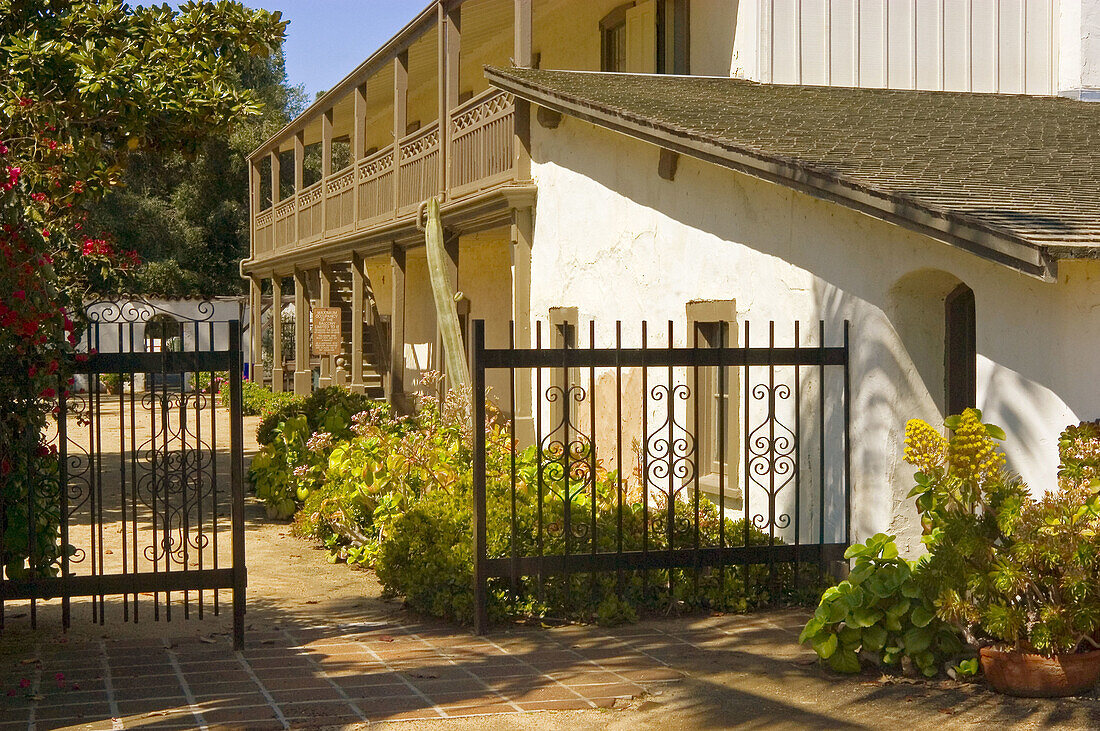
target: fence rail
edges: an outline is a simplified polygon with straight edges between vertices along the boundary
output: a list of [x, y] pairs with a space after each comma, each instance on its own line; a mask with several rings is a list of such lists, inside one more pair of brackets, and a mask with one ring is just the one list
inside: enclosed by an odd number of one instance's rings
[[[5, 602], [30, 599], [31, 626], [36, 625], [39, 601], [60, 598], [63, 627], [71, 626], [71, 598], [90, 597], [91, 620], [104, 625], [108, 596], [120, 596], [123, 621], [173, 620], [173, 612], [186, 618], [221, 612], [220, 591], [232, 591], [235, 647], [243, 647], [245, 585], [243, 451], [241, 408], [242, 353], [240, 324], [237, 320], [214, 321], [212, 303], [200, 303], [193, 318], [159, 311], [155, 304], [138, 301], [109, 301], [92, 304], [74, 371], [78, 384], [59, 383], [56, 421], [43, 439], [57, 454], [56, 466], [45, 460], [41, 479], [28, 481], [25, 497], [14, 502], [0, 494], [0, 526], [33, 525], [23, 546], [4, 543], [15, 531], [0, 531], [0, 554], [8, 559], [0, 568], [0, 630], [3, 626]], [[227, 373], [228, 409], [222, 407], [213, 387], [218, 373]]]
[[[624, 347], [622, 323], [615, 323], [613, 347], [597, 348], [596, 323], [588, 323], [587, 347], [578, 347], [576, 325], [556, 322], [544, 348], [542, 323], [536, 323], [534, 349], [516, 349], [513, 327], [508, 347], [487, 348], [485, 321], [475, 321], [472, 336], [473, 424], [486, 425], [487, 401], [508, 416], [507, 464], [494, 452], [492, 429], [474, 428], [475, 627], [479, 633], [487, 630], [489, 581], [515, 592], [520, 584], [537, 585], [540, 596], [552, 576], [569, 603], [575, 574], [589, 575], [593, 597], [601, 577], [614, 577], [621, 596], [626, 573], [640, 577], [642, 595], [663, 594], [674, 601], [677, 581], [699, 582], [701, 573], [714, 572], [721, 587], [736, 566], [746, 587], [754, 576], [774, 587], [797, 591], [803, 567], [841, 560], [851, 538], [849, 327], [844, 321], [837, 345], [827, 345], [827, 325], [803, 329], [797, 321], [787, 332], [789, 344], [777, 345], [775, 323], [769, 323], [764, 344], [751, 345], [751, 324], [696, 323], [686, 336], [670, 322], [659, 346], [643, 322], [638, 346]], [[494, 543], [490, 544], [489, 518], [507, 523], [493, 525]], [[748, 571], [753, 565], [763, 567], [765, 580]]]

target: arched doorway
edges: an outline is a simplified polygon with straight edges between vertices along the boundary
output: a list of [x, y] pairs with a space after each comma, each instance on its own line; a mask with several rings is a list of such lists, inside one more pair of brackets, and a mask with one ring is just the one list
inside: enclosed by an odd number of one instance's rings
[[976, 355], [976, 325], [974, 292], [967, 285], [961, 283], [945, 297], [944, 308], [944, 384], [947, 414], [959, 414], [965, 409], [977, 406], [976, 387], [977, 372]]
[[973, 290], [955, 276], [944, 271], [927, 269], [913, 272], [899, 279], [890, 290], [888, 314], [914, 366], [942, 415], [956, 414], [977, 404], [976, 306]]

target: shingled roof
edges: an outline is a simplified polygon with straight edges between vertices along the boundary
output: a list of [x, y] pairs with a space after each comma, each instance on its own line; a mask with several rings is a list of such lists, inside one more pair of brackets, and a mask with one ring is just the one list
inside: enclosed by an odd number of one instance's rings
[[666, 147], [806, 191], [941, 239], [1036, 276], [1052, 278], [1056, 259], [1100, 257], [1100, 104], [1051, 97], [762, 84], [735, 79], [486, 68], [490, 83], [538, 104]]

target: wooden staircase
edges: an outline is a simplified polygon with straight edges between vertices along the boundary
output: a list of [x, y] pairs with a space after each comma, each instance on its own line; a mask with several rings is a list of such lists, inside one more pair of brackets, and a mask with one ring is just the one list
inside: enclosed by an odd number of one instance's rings
[[[365, 393], [372, 398], [381, 399], [385, 397], [383, 374], [388, 370], [389, 344], [388, 327], [378, 313], [374, 296], [367, 280], [364, 290], [363, 350], [358, 355], [362, 360]], [[352, 351], [351, 337], [353, 320], [352, 276], [349, 263], [332, 266], [331, 306], [340, 308], [342, 316], [341, 330], [344, 352], [350, 355], [344, 367], [350, 380], [352, 369], [351, 359], [358, 356]]]

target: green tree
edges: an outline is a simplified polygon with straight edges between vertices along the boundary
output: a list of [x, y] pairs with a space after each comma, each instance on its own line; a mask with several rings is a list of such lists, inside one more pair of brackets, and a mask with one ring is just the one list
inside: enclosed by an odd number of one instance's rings
[[[135, 264], [105, 241], [90, 235], [84, 221], [86, 206], [119, 184], [130, 161], [139, 152], [199, 154], [212, 133], [259, 114], [263, 99], [240, 85], [238, 71], [248, 59], [268, 57], [281, 43], [286, 26], [277, 13], [250, 9], [238, 2], [184, 3], [177, 11], [165, 6], [132, 8], [116, 0], [0, 0], [0, 157], [0, 404], [0, 487], [6, 505], [26, 505], [32, 488], [41, 501], [48, 498], [47, 484], [56, 471], [56, 458], [40, 441], [56, 396], [65, 386], [83, 298], [117, 286], [119, 270]], [[14, 510], [5, 513], [3, 562], [10, 577], [32, 570], [52, 571], [58, 553], [55, 504], [52, 512], [37, 508], [33, 527]], [[32, 536], [38, 543], [37, 561], [30, 567], [26, 549]]]
[[[145, 294], [168, 296], [207, 296], [242, 292], [244, 288], [238, 272], [238, 262], [249, 254], [249, 209], [246, 160], [248, 153], [295, 116], [303, 106], [303, 91], [288, 84], [282, 52], [278, 50], [267, 58], [245, 57], [234, 70], [238, 86], [263, 102], [261, 114], [236, 125], [232, 130], [219, 130], [210, 136], [196, 155], [158, 151], [134, 154], [120, 186], [91, 207], [90, 225], [108, 234], [120, 248], [136, 250], [144, 263], [135, 273], [135, 287]], [[287, 165], [284, 171], [284, 189], [292, 183], [293, 170]]]

